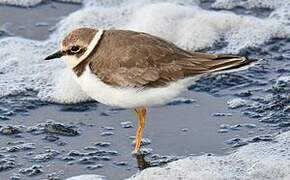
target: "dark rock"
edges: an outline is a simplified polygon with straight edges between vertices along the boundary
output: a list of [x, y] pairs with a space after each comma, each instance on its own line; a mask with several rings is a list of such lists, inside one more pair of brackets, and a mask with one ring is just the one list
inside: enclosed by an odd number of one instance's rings
[[44, 162], [54, 159], [57, 155], [61, 154], [57, 151], [55, 150], [48, 150], [44, 153], [39, 154], [34, 157], [33, 156], [33, 161], [38, 162]]
[[4, 159], [0, 159], [0, 172], [1, 172], [11, 169], [15, 168], [17, 165], [14, 158], [2, 158]]
[[242, 124], [242, 126], [247, 128], [252, 129], [256, 128], [256, 125], [255, 124], [245, 123], [246, 124]]
[[22, 144], [14, 146], [4, 147], [0, 149], [2, 149], [6, 151], [7, 152], [12, 152], [27, 151], [32, 150], [36, 148], [34, 143], [24, 143], [26, 144]]
[[53, 142], [59, 140], [59, 137], [54, 135], [47, 135], [42, 139], [48, 141], [49, 142]]
[[125, 122], [121, 122], [121, 127], [126, 128], [132, 128], [133, 126], [132, 122], [128, 121], [123, 121]]
[[218, 133], [226, 133], [230, 130], [226, 129], [220, 129], [219, 128]]
[[175, 98], [175, 99], [171, 101], [166, 105], [170, 105], [168, 106], [173, 105], [187, 104], [191, 104], [197, 101], [193, 99], [181, 98]]
[[6, 120], [4, 121], [9, 120], [10, 120], [10, 118], [6, 116], [2, 115], [0, 116], [0, 120]]
[[10, 180], [21, 180], [21, 178], [20, 174], [17, 174], [10, 176]]
[[232, 113], [213, 113], [212, 116], [222, 117], [227, 116], [232, 116]]
[[59, 123], [57, 123], [52, 121], [47, 123], [46, 123], [44, 127], [45, 132], [57, 134], [67, 136], [75, 136], [79, 135], [79, 132], [76, 130], [72, 128], [74, 127], [66, 125]]
[[107, 147], [111, 145], [111, 143], [109, 142], [98, 142], [93, 145], [97, 146], [102, 147]]
[[92, 170], [98, 169], [103, 167], [103, 165], [101, 164], [97, 164], [95, 165], [91, 165], [86, 167], [87, 169]]
[[272, 141], [274, 138], [270, 135], [258, 135], [260, 136], [253, 137], [249, 139], [248, 138], [248, 142], [254, 143], [253, 142], [268, 141]]
[[21, 132], [17, 127], [9, 125], [5, 126], [0, 128], [0, 133], [4, 135], [11, 135], [21, 133]]
[[[145, 146], [151, 144], [151, 140], [148, 138], [142, 138], [141, 143], [142, 146]], [[132, 145], [135, 145], [135, 140], [133, 140]]]
[[105, 130], [110, 131], [111, 131], [115, 129], [115, 128], [110, 126], [106, 126], [102, 128]]
[[60, 158], [62, 161], [72, 161], [76, 160], [76, 158], [69, 156], [64, 156]]
[[190, 130], [187, 128], [182, 128], [181, 131], [184, 132], [188, 132]]
[[73, 150], [71, 151], [66, 155], [71, 156], [75, 156], [73, 157], [77, 156], [75, 157], [80, 156], [84, 156], [84, 154], [76, 150]]
[[83, 149], [85, 150], [91, 151], [94, 150], [98, 150], [98, 148], [93, 146], [88, 146]]
[[99, 159], [105, 161], [110, 161], [112, 159], [108, 156], [100, 156]]
[[35, 176], [40, 174], [43, 173], [42, 166], [40, 165], [34, 165], [30, 167], [25, 169], [21, 169], [20, 168], [19, 173], [28, 175], [29, 176]]
[[114, 132], [108, 131], [104, 131], [106, 132], [102, 132], [101, 135], [102, 136], [110, 136], [114, 135]]
[[81, 164], [92, 164], [97, 163], [95, 162], [99, 160], [100, 159], [96, 156], [91, 156], [87, 157], [83, 157], [80, 159], [79, 159], [78, 163]]
[[124, 161], [120, 161], [118, 162], [114, 162], [115, 165], [120, 166], [127, 166], [128, 163]]
[[230, 139], [225, 142], [230, 145], [231, 145], [231, 147], [235, 148], [243, 146], [248, 144], [248, 142], [242, 139], [238, 138], [232, 138], [234, 139]]

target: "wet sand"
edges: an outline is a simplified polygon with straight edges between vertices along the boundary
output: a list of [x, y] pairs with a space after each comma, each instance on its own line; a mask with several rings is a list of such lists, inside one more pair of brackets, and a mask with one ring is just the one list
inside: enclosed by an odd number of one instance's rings
[[[1, 146], [7, 146], [7, 142], [21, 140], [27, 143], [36, 143], [36, 149], [32, 151], [34, 153], [27, 158], [31, 159], [40, 153], [44, 153], [46, 149], [52, 149], [61, 153], [50, 160], [39, 163], [25, 161], [25, 157], [28, 151], [13, 154], [17, 156], [18, 162], [22, 163], [24, 167], [30, 167], [36, 164], [42, 165], [44, 173], [34, 177], [27, 177], [23, 176], [23, 179], [35, 179], [44, 178], [55, 171], [60, 178], [87, 173], [91, 173], [104, 175], [109, 179], [121, 179], [129, 177], [138, 171], [136, 160], [131, 153], [133, 149], [132, 140], [130, 137], [135, 135], [136, 121], [132, 110], [111, 111], [111, 108], [100, 104], [95, 104], [96, 108], [89, 111], [81, 112], [65, 112], [60, 110], [66, 107], [59, 105], [48, 105], [35, 110], [30, 111], [28, 116], [17, 116], [8, 122], [9, 124], [27, 126], [33, 126], [51, 119], [57, 122], [76, 126], [80, 132], [79, 136], [71, 137], [55, 135], [61, 139], [57, 140], [67, 144], [61, 147], [55, 142], [48, 142], [43, 140], [48, 133], [37, 135], [32, 135], [26, 132], [21, 134], [22, 138], [6, 137], [1, 137]], [[260, 133], [266, 133], [255, 131], [259, 126], [254, 129], [254, 134], [248, 134], [253, 130], [245, 127], [230, 131], [227, 133], [218, 133], [220, 124], [228, 124], [233, 125], [247, 123], [254, 123], [249, 119], [241, 115], [239, 111], [229, 111], [225, 103], [228, 97], [222, 98], [218, 98], [202, 93], [197, 93], [189, 91], [185, 94], [190, 98], [195, 98], [196, 102], [188, 104], [173, 105], [149, 109], [149, 114], [144, 137], [150, 139], [151, 143], [143, 147], [152, 148], [152, 153], [146, 157], [149, 161], [152, 154], [157, 154], [161, 156], [172, 156], [175, 158], [192, 155], [200, 155], [206, 153], [220, 155], [231, 152], [233, 148], [226, 146], [225, 141], [234, 137], [251, 137]], [[84, 152], [91, 152], [84, 147], [94, 146], [95, 142], [108, 142], [112, 144], [108, 147], [100, 148], [106, 150], [113, 150], [118, 152], [118, 155], [110, 156], [110, 160], [101, 160], [94, 164], [102, 164], [104, 167], [93, 170], [89, 170], [90, 163], [79, 164], [79, 160], [83, 157], [76, 157], [76, 159], [67, 161], [60, 160], [73, 150]], [[232, 116], [224, 117], [215, 117], [211, 115], [218, 112], [223, 112], [232, 113]], [[6, 178], [10, 177], [18, 168], [0, 173]], [[123, 128], [120, 123], [126, 121], [132, 122], [133, 128]], [[115, 134], [108, 136], [101, 136], [102, 132], [112, 132]], [[125, 162], [125, 165], [115, 165], [119, 162]], [[107, 112], [108, 116], [102, 116], [102, 114]]]
[[15, 35], [30, 39], [40, 40], [44, 40], [48, 38], [49, 34], [54, 28], [55, 24], [62, 19], [62, 17], [66, 16], [70, 13], [80, 8], [81, 6], [77, 4], [64, 3], [54, 2], [49, 1], [49, 2], [41, 4], [36, 7], [28, 8], [24, 8], [9, 6], [0, 6], [0, 27], [3, 26], [12, 36]]

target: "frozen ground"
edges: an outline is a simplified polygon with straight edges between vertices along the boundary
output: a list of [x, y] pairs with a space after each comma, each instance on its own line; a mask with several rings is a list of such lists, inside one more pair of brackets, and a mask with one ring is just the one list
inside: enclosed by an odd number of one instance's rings
[[[289, 154], [281, 144], [290, 127], [289, 110], [290, 73], [289, 68], [290, 51], [289, 4], [288, 0], [247, 1], [211, 0], [196, 0], [186, 1], [176, 0], [104, 1], [84, 0], [81, 4], [61, 3], [54, 1], [26, 1], [8, 1], [12, 6], [0, 6], [0, 112], [1, 128], [0, 171], [1, 177], [8, 179], [61, 179], [80, 174], [100, 174], [109, 179], [121, 179], [130, 177], [137, 172], [137, 164], [130, 154], [132, 148], [130, 136], [134, 135], [135, 120], [132, 111], [107, 107], [91, 101], [71, 79], [71, 72], [67, 70], [61, 61], [44, 62], [43, 57], [58, 49], [58, 44], [65, 34], [74, 28], [82, 26], [109, 28], [121, 28], [148, 32], [170, 40], [185, 49], [226, 53], [237, 53], [264, 60], [258, 65], [243, 72], [205, 77], [191, 87], [184, 97], [176, 100], [166, 106], [151, 109], [148, 123], [145, 130], [147, 159], [153, 166], [160, 166], [174, 160], [189, 157], [169, 165], [173, 171], [161, 168], [160, 173], [167, 171], [171, 173], [177, 172], [174, 166], [195, 168], [197, 174], [219, 173], [216, 169], [218, 163], [225, 162], [225, 173], [229, 164], [233, 163], [241, 175], [247, 170], [253, 173], [247, 175], [259, 178], [273, 165], [265, 166], [273, 157], [286, 163], [272, 166], [276, 167], [289, 165]], [[258, 156], [256, 165], [251, 166], [252, 160], [239, 162], [238, 158], [250, 156], [245, 150], [255, 153], [258, 147], [266, 149], [265, 154], [269, 159]], [[149, 168], [136, 177], [144, 177], [155, 172], [155, 168]], [[276, 168], [271, 175], [280, 175], [286, 178], [286, 172]], [[281, 152], [265, 148], [276, 145], [281, 148]], [[211, 164], [210, 168], [203, 172], [199, 171], [198, 167], [210, 166], [206, 163]], [[287, 132], [278, 137], [279, 141], [275, 143], [274, 137], [281, 132]], [[234, 162], [230, 162], [232, 156], [237, 156]], [[36, 5], [30, 9], [20, 7]], [[235, 154], [225, 155], [237, 149]], [[7, 0], [0, 3], [7, 5]]]

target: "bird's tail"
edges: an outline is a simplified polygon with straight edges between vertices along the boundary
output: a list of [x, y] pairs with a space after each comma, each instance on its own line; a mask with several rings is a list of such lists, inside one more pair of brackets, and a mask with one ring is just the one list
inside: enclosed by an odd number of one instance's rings
[[229, 72], [238, 71], [246, 69], [252, 65], [253, 65], [259, 60], [254, 59], [250, 59], [246, 57], [239, 56], [233, 55], [221, 55], [223, 54], [215, 55], [217, 54], [198, 53], [195, 52], [192, 54], [194, 59], [195, 64], [205, 68], [206, 73], [222, 73]]

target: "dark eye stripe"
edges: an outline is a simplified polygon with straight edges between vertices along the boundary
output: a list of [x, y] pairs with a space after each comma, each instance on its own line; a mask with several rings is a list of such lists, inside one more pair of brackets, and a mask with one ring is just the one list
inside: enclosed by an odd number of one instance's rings
[[78, 46], [72, 46], [71, 49], [72, 52], [76, 52], [80, 50], [80, 47]]

